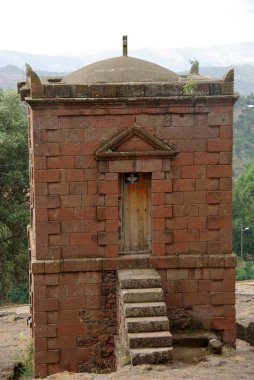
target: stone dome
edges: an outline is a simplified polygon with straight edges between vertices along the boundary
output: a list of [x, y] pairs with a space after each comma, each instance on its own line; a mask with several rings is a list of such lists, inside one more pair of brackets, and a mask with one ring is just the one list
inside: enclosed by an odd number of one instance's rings
[[83, 84], [116, 83], [130, 83], [137, 82], [135, 83], [160, 82], [177, 82], [179, 78], [176, 73], [156, 64], [143, 60], [126, 56], [123, 56], [95, 62], [69, 74], [62, 79], [62, 83], [69, 84]]

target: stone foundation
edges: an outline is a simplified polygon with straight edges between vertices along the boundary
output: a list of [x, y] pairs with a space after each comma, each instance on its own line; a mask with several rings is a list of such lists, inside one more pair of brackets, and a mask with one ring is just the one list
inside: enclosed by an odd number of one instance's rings
[[222, 339], [226, 344], [234, 345], [236, 336], [235, 329], [235, 291], [234, 268], [224, 268], [187, 268], [178, 270], [174, 269], [161, 270], [160, 273], [164, 280], [163, 283], [166, 301], [168, 306], [168, 313], [172, 330], [185, 329], [198, 329], [213, 330], [221, 334]]
[[[208, 256], [178, 255], [178, 261], [186, 260], [184, 268], [172, 268], [175, 256], [148, 258], [124, 257], [117, 259], [98, 259], [68, 260], [65, 266], [65, 260], [47, 262], [47, 267], [41, 261], [35, 261], [32, 266], [34, 273], [32, 291], [33, 297], [34, 319], [35, 367], [37, 376], [42, 376], [66, 370], [77, 372], [92, 371], [95, 367], [101, 372], [115, 369], [114, 342], [114, 336], [119, 334], [116, 324], [116, 269], [121, 268], [135, 268], [160, 267], [159, 272], [162, 279], [165, 301], [168, 306], [168, 313], [171, 329], [199, 328], [213, 330], [220, 334], [224, 342], [233, 346], [235, 342], [234, 274], [235, 258], [230, 256], [222, 257], [218, 255], [210, 256], [209, 260], [214, 260], [214, 266], [210, 267]], [[66, 267], [66, 272], [56, 272], [57, 267]], [[224, 267], [218, 266], [219, 259], [223, 262]], [[199, 262], [199, 268], [193, 268], [194, 263]], [[85, 266], [91, 270], [84, 271]], [[103, 271], [103, 267], [111, 269]], [[72, 272], [67, 268], [72, 266]]]
[[35, 376], [44, 376], [65, 370], [74, 372], [111, 371], [115, 369], [114, 348], [114, 335], [116, 335], [116, 277], [114, 271], [97, 271], [36, 274], [33, 278], [33, 307], [35, 311], [33, 315], [35, 352]]

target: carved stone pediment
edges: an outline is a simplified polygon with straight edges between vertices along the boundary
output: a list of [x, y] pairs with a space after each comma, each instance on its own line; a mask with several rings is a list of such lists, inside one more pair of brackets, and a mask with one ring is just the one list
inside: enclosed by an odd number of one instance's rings
[[176, 154], [175, 150], [164, 142], [153, 135], [143, 128], [135, 125], [121, 132], [116, 135], [109, 141], [105, 143], [96, 151], [95, 156], [96, 160], [109, 160], [141, 158], [156, 158], [163, 158], [174, 157]]

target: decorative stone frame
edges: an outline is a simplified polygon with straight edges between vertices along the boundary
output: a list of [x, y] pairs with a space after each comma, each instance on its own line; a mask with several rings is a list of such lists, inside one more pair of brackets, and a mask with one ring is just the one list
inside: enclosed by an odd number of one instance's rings
[[[96, 160], [114, 160], [134, 158], [139, 157], [146, 158], [169, 157], [173, 157], [176, 155], [176, 151], [170, 146], [166, 144], [162, 141], [150, 133], [140, 126], [135, 125], [121, 132], [114, 136], [114, 138], [104, 144], [96, 151], [95, 156]], [[122, 151], [118, 152], [114, 150], [128, 140], [134, 136], [137, 136], [144, 140], [147, 143], [153, 146], [155, 150], [143, 151]]]

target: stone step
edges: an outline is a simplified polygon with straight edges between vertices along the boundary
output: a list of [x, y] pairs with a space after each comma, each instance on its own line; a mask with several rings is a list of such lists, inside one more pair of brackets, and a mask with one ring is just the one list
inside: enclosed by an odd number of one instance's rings
[[147, 364], [152, 364], [167, 363], [172, 361], [173, 357], [173, 348], [171, 347], [161, 347], [159, 348], [147, 348], [131, 349], [130, 352], [130, 356], [132, 365]]
[[118, 276], [120, 287], [120, 288], [125, 289], [151, 288], [154, 288], [161, 287], [161, 278], [157, 271], [153, 269], [129, 269], [125, 270], [118, 270]]
[[163, 331], [161, 332], [152, 332], [132, 333], [128, 333], [128, 341], [129, 347], [130, 349], [135, 348], [141, 348], [162, 347], [168, 347], [172, 346], [172, 336], [170, 332], [168, 331]]
[[147, 288], [143, 289], [122, 289], [121, 292], [121, 296], [124, 303], [136, 303], [143, 302], [141, 303], [148, 302], [159, 302], [164, 301], [164, 299], [163, 292], [161, 288]]
[[126, 318], [125, 320], [125, 324], [127, 332], [131, 333], [138, 332], [142, 332], [163, 331], [169, 331], [169, 321], [167, 317], [168, 316], [156, 316], [154, 317], [146, 317], [130, 318]]
[[124, 304], [124, 313], [126, 318], [134, 317], [144, 317], [161, 316], [165, 316], [167, 315], [167, 311], [165, 302], [147, 302], [143, 303], [128, 303]]
[[185, 347], [207, 347], [210, 340], [213, 339], [217, 339], [217, 335], [209, 331], [202, 331], [198, 330], [198, 331], [175, 332], [172, 333], [173, 341], [173, 345]]

